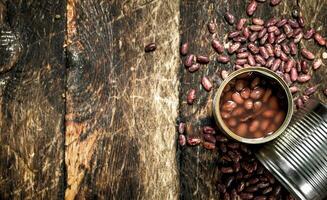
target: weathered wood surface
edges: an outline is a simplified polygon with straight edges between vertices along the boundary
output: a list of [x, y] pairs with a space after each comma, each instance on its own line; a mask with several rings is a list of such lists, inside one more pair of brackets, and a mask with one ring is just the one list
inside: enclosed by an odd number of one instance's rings
[[[207, 65], [203, 65], [201, 69], [197, 72], [192, 74], [185, 69], [182, 63], [180, 63], [181, 70], [180, 79], [181, 84], [180, 91], [180, 95], [179, 120], [187, 123], [187, 135], [201, 136], [201, 127], [205, 125], [215, 124], [212, 114], [212, 100], [215, 92], [221, 82], [220, 73], [223, 68], [232, 72], [233, 66], [229, 64], [225, 65], [220, 64], [215, 61], [216, 54], [212, 48], [210, 43], [213, 37], [227, 44], [227, 32], [233, 28], [228, 26], [224, 18], [225, 11], [230, 11], [237, 19], [244, 17], [248, 18], [245, 11], [248, 1], [241, 0], [229, 1], [196, 1], [191, 0], [187, 1], [182, 1], [180, 9], [181, 17], [180, 25], [181, 29], [181, 42], [190, 42], [190, 52], [196, 55], [208, 55], [212, 61]], [[219, 199], [216, 186], [219, 179], [219, 174], [217, 170], [217, 165], [218, 151], [204, 150], [201, 146], [193, 148], [180, 148], [179, 152], [180, 170], [181, 199]], [[321, 31], [322, 35], [327, 36], [326, 32], [327, 18], [327, 2], [322, 0], [318, 1], [303, 0], [299, 1], [283, 1], [283, 3], [273, 8], [267, 3], [259, 4], [254, 16], [269, 20], [273, 16], [284, 16], [291, 17], [291, 10], [298, 9], [302, 12], [307, 23], [316, 29]], [[305, 88], [311, 85], [319, 84], [321, 89], [327, 87], [327, 69], [325, 65], [319, 69], [313, 76], [313, 80], [306, 84], [301, 85], [300, 88]], [[214, 90], [208, 93], [200, 85], [201, 77], [207, 75], [214, 82]], [[306, 46], [316, 52], [317, 57], [321, 57], [322, 52], [326, 51], [326, 48], [318, 47], [313, 40], [302, 42], [300, 46]], [[187, 91], [192, 88], [197, 90], [197, 99], [195, 104], [191, 106], [187, 104], [186, 99]], [[216, 36], [208, 33], [207, 25], [210, 20], [216, 20], [218, 29]], [[320, 91], [314, 96], [326, 103], [327, 99]], [[327, 65], [326, 59], [324, 62]]]
[[[60, 199], [64, 197], [65, 182], [64, 159], [64, 121], [65, 105], [62, 96], [65, 91], [65, 60], [63, 47], [65, 34], [65, 1], [60, 0], [52, 1], [27, 1], [15, 0], [4, 3], [0, 2], [0, 27], [0, 60], [0, 146], [0, 199]], [[55, 19], [55, 15], [60, 15], [61, 19]]]
[[[187, 132], [191, 135], [200, 135], [202, 125], [214, 123], [211, 113], [212, 98], [221, 81], [218, 73], [223, 69], [232, 69], [231, 65], [220, 65], [213, 61], [198, 72], [191, 74], [185, 71], [178, 53], [180, 42], [190, 41], [192, 53], [209, 55], [214, 60], [215, 54], [209, 45], [213, 36], [208, 33], [206, 25], [209, 20], [216, 19], [220, 27], [216, 37], [222, 40], [231, 27], [225, 25], [223, 15], [227, 9], [238, 18], [246, 16], [245, 9], [247, 1], [240, 0], [230, 1], [198, 1], [194, 0], [172, 1], [157, 0], [107, 1], [58, 0], [54, 1], [29, 1], [13, 0], [0, 3], [0, 19], [1, 35], [7, 34], [9, 39], [1, 42], [14, 48], [8, 49], [0, 48], [0, 199], [184, 199], [219, 199], [216, 184], [219, 178], [217, 167], [218, 152], [205, 150], [201, 147], [176, 149], [175, 122], [184, 121], [188, 123]], [[260, 4], [255, 15], [266, 19], [272, 16], [290, 15], [290, 10], [300, 8], [306, 20], [326, 36], [327, 14], [327, 2], [323, 0], [287, 1], [273, 9], [267, 4]], [[327, 85], [327, 69], [325, 65], [315, 73], [311, 83], [303, 85], [320, 84], [321, 89]], [[200, 80], [203, 75], [207, 75], [214, 81], [215, 89], [209, 93], [205, 92], [200, 85]], [[186, 92], [191, 88], [196, 88], [198, 97], [196, 105], [190, 106], [186, 104]], [[144, 54], [143, 46], [150, 42], [156, 42], [158, 46], [156, 52]], [[316, 49], [319, 57], [326, 49], [315, 46], [312, 40], [301, 44]], [[319, 93], [316, 97], [327, 103], [327, 99]]]
[[[68, 62], [66, 131], [66, 146], [67, 182], [66, 199], [176, 199], [179, 193], [176, 163], [176, 144], [175, 120], [177, 116], [178, 97], [179, 37], [179, 1], [144, 1], [140, 0], [128, 1], [80, 1], [70, 0], [68, 4]], [[151, 42], [155, 42], [159, 45], [155, 52], [144, 54], [144, 45]]]

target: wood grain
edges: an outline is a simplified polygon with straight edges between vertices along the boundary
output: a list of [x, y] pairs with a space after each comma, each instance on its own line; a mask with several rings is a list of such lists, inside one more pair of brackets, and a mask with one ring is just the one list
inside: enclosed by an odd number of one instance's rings
[[[175, 199], [178, 195], [178, 185], [175, 152], [175, 120], [177, 116], [178, 94], [178, 81], [177, 76], [179, 35], [178, 31], [179, 1], [68, 1], [68, 66], [66, 132], [66, 158], [68, 182], [65, 199]], [[159, 45], [154, 53], [144, 53], [144, 46], [151, 42], [155, 42]]]
[[[0, 199], [63, 199], [65, 187], [64, 154], [64, 122], [65, 106], [63, 96], [65, 89], [65, 62], [63, 45], [65, 33], [65, 1], [58, 0], [54, 1], [24, 1], [16, 0], [2, 3], [1, 15], [2, 17], [0, 38], [1, 46], [0, 53], [1, 59], [0, 70], [0, 170]], [[55, 19], [55, 15], [61, 15], [62, 19]]]

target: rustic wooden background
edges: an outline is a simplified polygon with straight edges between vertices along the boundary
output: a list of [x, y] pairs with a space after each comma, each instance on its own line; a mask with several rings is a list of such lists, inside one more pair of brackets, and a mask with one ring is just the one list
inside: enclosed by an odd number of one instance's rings
[[[218, 75], [220, 69], [231, 69], [230, 65], [222, 66], [213, 61], [194, 74], [187, 73], [181, 63], [178, 49], [181, 42], [190, 41], [191, 51], [197, 54], [205, 54], [214, 59], [215, 54], [209, 46], [212, 36], [207, 33], [206, 25], [209, 20], [216, 19], [219, 26], [217, 37], [223, 39], [230, 27], [224, 25], [223, 14], [228, 10], [238, 17], [245, 16], [245, 8], [247, 1], [210, 0], [206, 1], [186, 0], [120, 0], [106, 1], [58, 0], [48, 1], [26, 0], [0, 0], [0, 199], [184, 199], [219, 199], [215, 185], [219, 176], [216, 164], [218, 154], [199, 147], [189, 148], [176, 148], [177, 133], [175, 128], [178, 121], [188, 121], [188, 134], [200, 134], [199, 130], [202, 125], [214, 123], [211, 114], [211, 102], [214, 91], [207, 93], [200, 86], [200, 78], [204, 75], [209, 75], [214, 81], [216, 90], [221, 80]], [[321, 31], [322, 35], [327, 36], [327, 2], [323, 0], [284, 0], [282, 4], [273, 9], [266, 4], [260, 4], [255, 15], [266, 19], [272, 16], [289, 15], [292, 9], [301, 9], [307, 23]], [[326, 87], [327, 83], [325, 65], [314, 76], [313, 81], [305, 86], [312, 84], [320, 84], [321, 88]], [[197, 87], [199, 97], [195, 105], [187, 106], [185, 99], [186, 90]], [[144, 53], [144, 45], [153, 41], [157, 43], [158, 49], [152, 53]], [[316, 50], [318, 56], [327, 49], [315, 47], [314, 42], [310, 41], [302, 44]], [[326, 98], [319, 94], [315, 95], [327, 104]]]

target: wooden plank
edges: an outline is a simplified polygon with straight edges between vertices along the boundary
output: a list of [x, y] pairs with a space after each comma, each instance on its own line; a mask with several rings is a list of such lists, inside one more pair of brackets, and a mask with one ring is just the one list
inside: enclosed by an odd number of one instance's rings
[[[187, 135], [201, 136], [201, 127], [205, 125], [213, 125], [215, 124], [212, 114], [212, 99], [221, 82], [220, 73], [223, 69], [230, 71], [234, 68], [230, 64], [224, 65], [220, 64], [215, 61], [216, 54], [210, 44], [212, 38], [217, 38], [227, 44], [226, 35], [233, 28], [227, 25], [223, 17], [226, 11], [230, 11], [238, 19], [242, 17], [248, 18], [245, 11], [247, 1], [238, 0], [232, 1], [216, 1], [212, 0], [206, 1], [183, 0], [180, 7], [181, 17], [180, 28], [181, 26], [181, 43], [188, 41], [190, 44], [190, 52], [196, 55], [206, 55], [210, 57], [211, 62], [207, 65], [203, 65], [199, 71], [192, 74], [188, 72], [181, 62], [180, 83], [181, 81], [180, 96], [179, 121], [187, 122]], [[217, 163], [220, 154], [215, 150], [213, 151], [206, 150], [200, 146], [192, 147], [187, 147], [179, 148], [180, 168], [181, 199], [219, 199], [218, 192], [216, 186], [219, 181], [219, 175]], [[301, 0], [298, 5], [296, 1], [284, 1], [278, 6], [273, 8], [269, 6], [269, 3], [259, 4], [254, 16], [266, 19], [276, 16], [290, 16], [293, 9], [300, 9], [304, 14], [305, 19], [317, 29], [323, 29], [323, 35], [326, 36], [326, 29], [321, 27], [326, 27], [327, 23], [326, 18], [326, 1], [321, 1]], [[300, 87], [303, 89], [313, 84], [317, 84], [320, 82], [321, 88], [326, 87], [326, 67], [322, 67], [319, 72], [315, 73], [311, 82]], [[209, 93], [204, 90], [200, 84], [201, 78], [205, 75], [212, 80], [215, 88]], [[196, 89], [197, 93], [197, 99], [193, 106], [187, 105], [186, 98], [187, 92], [191, 89]], [[216, 35], [210, 35], [207, 29], [207, 25], [210, 20], [216, 20], [218, 31]], [[315, 49], [320, 58], [322, 53], [326, 48], [319, 48], [311, 41], [302, 43], [301, 45], [311, 44], [310, 48]], [[314, 95], [326, 103], [326, 98], [320, 93]]]
[[[1, 59], [0, 70], [0, 188], [0, 199], [63, 199], [65, 186], [64, 155], [64, 122], [65, 106], [63, 97], [65, 86], [65, 61], [63, 48], [65, 29], [65, 1], [60, 0], [50, 1], [27, 1], [15, 0], [0, 4], [1, 25], [0, 42], [0, 55]], [[56, 20], [55, 15], [62, 16]]]
[[[66, 140], [67, 149], [66, 154], [67, 173], [68, 177], [67, 182], [66, 199], [177, 199], [179, 190], [175, 155], [175, 119], [177, 115], [178, 97], [178, 81], [177, 77], [179, 56], [178, 52], [179, 38], [178, 29], [179, 17], [179, 1], [149, 1], [135, 0], [127, 2], [119, 1], [81, 1], [69, 0], [68, 5], [68, 61], [69, 69], [68, 74], [67, 107], [66, 123], [67, 127]], [[154, 53], [144, 53], [144, 45], [151, 42], [156, 42], [158, 47]]]

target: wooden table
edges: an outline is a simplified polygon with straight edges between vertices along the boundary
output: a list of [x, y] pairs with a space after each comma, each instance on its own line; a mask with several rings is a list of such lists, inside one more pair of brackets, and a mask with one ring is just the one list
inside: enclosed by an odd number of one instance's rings
[[[221, 80], [218, 75], [221, 69], [231, 69], [231, 65], [220, 65], [213, 61], [195, 74], [187, 73], [182, 65], [179, 50], [180, 43], [186, 41], [191, 43], [190, 50], [196, 54], [207, 54], [213, 59], [216, 55], [209, 46], [212, 38], [205, 25], [212, 19], [216, 19], [219, 25], [218, 37], [223, 38], [231, 27], [224, 25], [223, 15], [227, 9], [238, 17], [246, 15], [245, 11], [246, 1], [241, 0], [227, 1], [129, 0], [100, 1], [57, 0], [49, 1], [23, 0], [1, 1], [0, 3], [0, 179], [0, 199], [196, 199], [218, 199], [218, 193], [215, 186], [219, 176], [216, 163], [218, 152], [205, 150], [201, 147], [177, 149], [176, 144], [176, 124], [180, 121], [186, 121], [188, 125], [188, 133], [198, 134], [201, 126], [214, 123], [211, 114], [211, 103], [214, 91], [207, 93], [200, 86], [200, 78], [204, 75], [208, 75], [215, 80], [214, 85], [216, 90]], [[289, 15], [291, 10], [300, 9], [307, 23], [319, 30], [327, 37], [327, 2], [323, 0], [284, 0], [282, 4], [273, 9], [267, 4], [260, 4], [255, 15], [266, 19], [274, 16]], [[314, 76], [311, 84], [327, 85], [327, 69], [325, 65]], [[199, 95], [196, 106], [186, 105], [186, 92], [191, 88], [197, 88]], [[144, 53], [144, 44], [155, 41], [158, 49], [152, 53]], [[318, 56], [327, 48], [319, 48], [310, 41], [302, 44], [316, 50]], [[316, 93], [316, 97], [327, 103], [326, 97]]]

